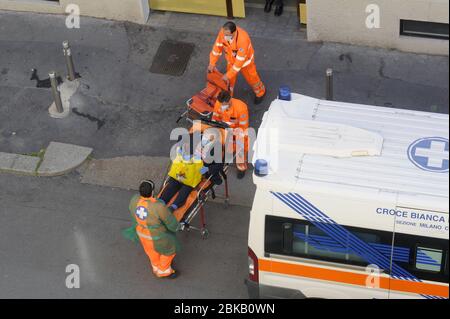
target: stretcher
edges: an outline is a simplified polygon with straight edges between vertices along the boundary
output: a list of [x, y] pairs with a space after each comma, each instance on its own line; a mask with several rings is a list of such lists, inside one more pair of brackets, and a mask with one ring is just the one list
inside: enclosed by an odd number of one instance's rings
[[[229, 84], [222, 80], [223, 74], [217, 70], [207, 73], [206, 87], [196, 94], [186, 102], [187, 110], [178, 118], [177, 123], [184, 118], [190, 122], [198, 120], [202, 123], [200, 129], [201, 132], [210, 127], [215, 127], [221, 129], [221, 137], [224, 155], [225, 149], [226, 134], [225, 129], [229, 127], [227, 123], [217, 122], [212, 120], [212, 115], [217, 98], [221, 91], [230, 91]], [[183, 206], [174, 211], [174, 215], [181, 224], [181, 231], [188, 230], [186, 231], [195, 230], [199, 231], [203, 239], [207, 239], [209, 235], [209, 231], [206, 227], [206, 219], [204, 206], [209, 198], [218, 198], [216, 191], [217, 185], [212, 182], [211, 178], [204, 178], [196, 188], [191, 193]], [[224, 203], [226, 208], [229, 206], [229, 192], [227, 176], [229, 165], [225, 163], [221, 174], [225, 187]], [[192, 220], [200, 213], [200, 228], [191, 225]], [[163, 183], [160, 191], [158, 197], [161, 195], [169, 180], [168, 175]], [[170, 206], [174, 201], [178, 192], [167, 205]], [[193, 134], [193, 128], [191, 128], [189, 133]]]
[[[224, 196], [221, 197], [216, 195], [216, 189], [218, 186], [211, 181], [212, 176], [208, 178], [203, 178], [199, 184], [189, 195], [185, 204], [181, 207], [174, 211], [174, 215], [181, 224], [181, 231], [188, 231], [193, 230], [200, 231], [201, 237], [204, 239], [208, 238], [209, 232], [206, 226], [206, 219], [204, 207], [209, 198], [223, 198], [225, 207], [228, 208], [229, 204], [229, 191], [227, 174], [231, 165], [224, 162], [224, 166], [220, 174], [222, 178], [225, 189]], [[220, 129], [220, 137], [223, 155], [226, 151], [225, 143], [227, 134], [225, 129]], [[211, 127], [211, 125], [205, 124], [205, 120], [202, 120], [202, 124], [197, 128], [201, 134]], [[191, 225], [192, 220], [200, 213], [200, 228]], [[159, 198], [167, 185], [169, 180], [168, 173], [161, 187], [158, 197]], [[216, 122], [211, 122], [216, 127], [222, 128], [219, 126], [222, 124], [226, 127], [228, 126], [224, 123]], [[165, 203], [169, 206], [173, 203], [178, 193], [176, 193], [169, 203]], [[190, 130], [190, 134], [194, 134], [194, 126]], [[170, 170], [170, 164], [167, 169]]]
[[[174, 215], [181, 225], [180, 231], [186, 231], [195, 230], [200, 232], [202, 239], [207, 239], [209, 235], [209, 231], [206, 227], [206, 219], [204, 206], [209, 198], [215, 199], [220, 197], [216, 195], [216, 189], [218, 185], [214, 184], [209, 176], [209, 178], [204, 178], [194, 190], [189, 195], [184, 205], [173, 212]], [[225, 196], [223, 196], [225, 207], [229, 207], [229, 196], [227, 175], [228, 165], [225, 165], [223, 170], [221, 173], [225, 186]], [[200, 228], [191, 225], [192, 220], [200, 213]], [[160, 197], [168, 183], [169, 177], [167, 176], [158, 195], [158, 199]], [[178, 195], [177, 193], [166, 206], [170, 206]]]
[[195, 120], [200, 120], [204, 122], [210, 122], [212, 117], [213, 110], [218, 96], [221, 91], [230, 91], [229, 84], [222, 80], [224, 74], [216, 70], [215, 70], [207, 74], [207, 78], [206, 87], [198, 93], [196, 94], [186, 102], [187, 110], [178, 118], [177, 123], [183, 118], [185, 118], [192, 123]]

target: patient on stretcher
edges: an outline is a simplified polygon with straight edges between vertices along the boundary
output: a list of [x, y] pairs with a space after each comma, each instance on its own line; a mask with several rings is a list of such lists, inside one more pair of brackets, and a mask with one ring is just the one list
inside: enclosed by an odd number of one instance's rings
[[214, 162], [209, 157], [214, 156], [214, 146], [219, 142], [212, 138], [203, 138], [201, 143], [197, 147], [194, 152], [190, 151], [189, 145], [184, 145], [182, 148], [178, 149], [177, 156], [172, 163], [169, 173], [169, 179], [160, 196], [159, 199], [166, 204], [170, 204], [168, 209], [174, 212], [179, 208], [184, 206], [189, 196], [203, 180], [208, 179], [214, 184], [220, 185], [222, 182], [221, 172], [223, 171], [223, 164]]

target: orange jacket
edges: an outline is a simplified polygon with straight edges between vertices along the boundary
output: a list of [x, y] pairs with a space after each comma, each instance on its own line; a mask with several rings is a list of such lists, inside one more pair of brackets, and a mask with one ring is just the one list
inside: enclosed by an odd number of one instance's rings
[[236, 33], [231, 44], [224, 37], [223, 28], [219, 33], [216, 40], [210, 55], [210, 64], [215, 66], [223, 52], [225, 52], [225, 57], [228, 63], [232, 66], [226, 74], [230, 79], [235, 77], [242, 68], [247, 66], [254, 60], [254, 50], [249, 35], [244, 29], [237, 27]]
[[229, 124], [231, 128], [240, 128], [245, 131], [249, 125], [249, 119], [248, 108], [246, 104], [241, 100], [232, 98], [230, 102], [230, 107], [226, 111], [222, 111], [221, 106], [223, 104], [217, 101], [214, 107], [212, 120], [216, 121], [220, 121]]

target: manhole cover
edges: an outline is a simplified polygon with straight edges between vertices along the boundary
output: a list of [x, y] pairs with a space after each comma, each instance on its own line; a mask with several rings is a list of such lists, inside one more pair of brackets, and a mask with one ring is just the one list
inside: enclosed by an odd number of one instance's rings
[[181, 76], [184, 72], [190, 59], [192, 53], [194, 49], [195, 45], [190, 43], [181, 42], [169, 40], [164, 40], [160, 45], [152, 64], [150, 71], [152, 73], [164, 74], [176, 76]]

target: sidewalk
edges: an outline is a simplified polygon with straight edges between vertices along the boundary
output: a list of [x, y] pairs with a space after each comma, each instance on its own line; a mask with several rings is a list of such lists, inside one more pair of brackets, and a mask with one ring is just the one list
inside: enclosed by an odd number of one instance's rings
[[[37, 152], [54, 140], [94, 148], [93, 156], [98, 159], [125, 156], [167, 156], [173, 143], [169, 138], [171, 130], [179, 125], [174, 122], [185, 108], [185, 101], [204, 86], [204, 73], [211, 47], [223, 18], [172, 13], [154, 13], [146, 26], [87, 18], [81, 19], [81, 30], [70, 30], [65, 28], [63, 16], [0, 12], [0, 152], [23, 154]], [[240, 77], [235, 95], [249, 103], [252, 126], [258, 127], [264, 112], [276, 96], [278, 87], [283, 84], [289, 84], [293, 91], [319, 98], [325, 95], [324, 71], [331, 66], [335, 71], [335, 100], [448, 113], [448, 57], [417, 55], [385, 50], [328, 43], [309, 43], [304, 38], [304, 31], [300, 30], [289, 13], [278, 18], [268, 14], [265, 20], [259, 22], [257, 9], [250, 9], [248, 20], [235, 20], [251, 32], [256, 52], [256, 63], [269, 92], [266, 101], [257, 107], [252, 104], [252, 91]], [[63, 39], [71, 42], [76, 70], [81, 73], [84, 84], [72, 98], [72, 113], [64, 120], [51, 119], [46, 110], [51, 103], [50, 90], [37, 88], [29, 79], [31, 67], [37, 68], [42, 79], [52, 69], [62, 74], [66, 73], [61, 46]], [[149, 68], [161, 41], [167, 39], [195, 43], [195, 50], [184, 75], [177, 77], [149, 73]]]
[[90, 148], [55, 142], [51, 142], [47, 149], [42, 149], [39, 153], [28, 155], [5, 153], [0, 152], [0, 173], [4, 172], [17, 174], [39, 176], [56, 176], [63, 175], [70, 172], [84, 163], [88, 158], [92, 151], [92, 149]]

